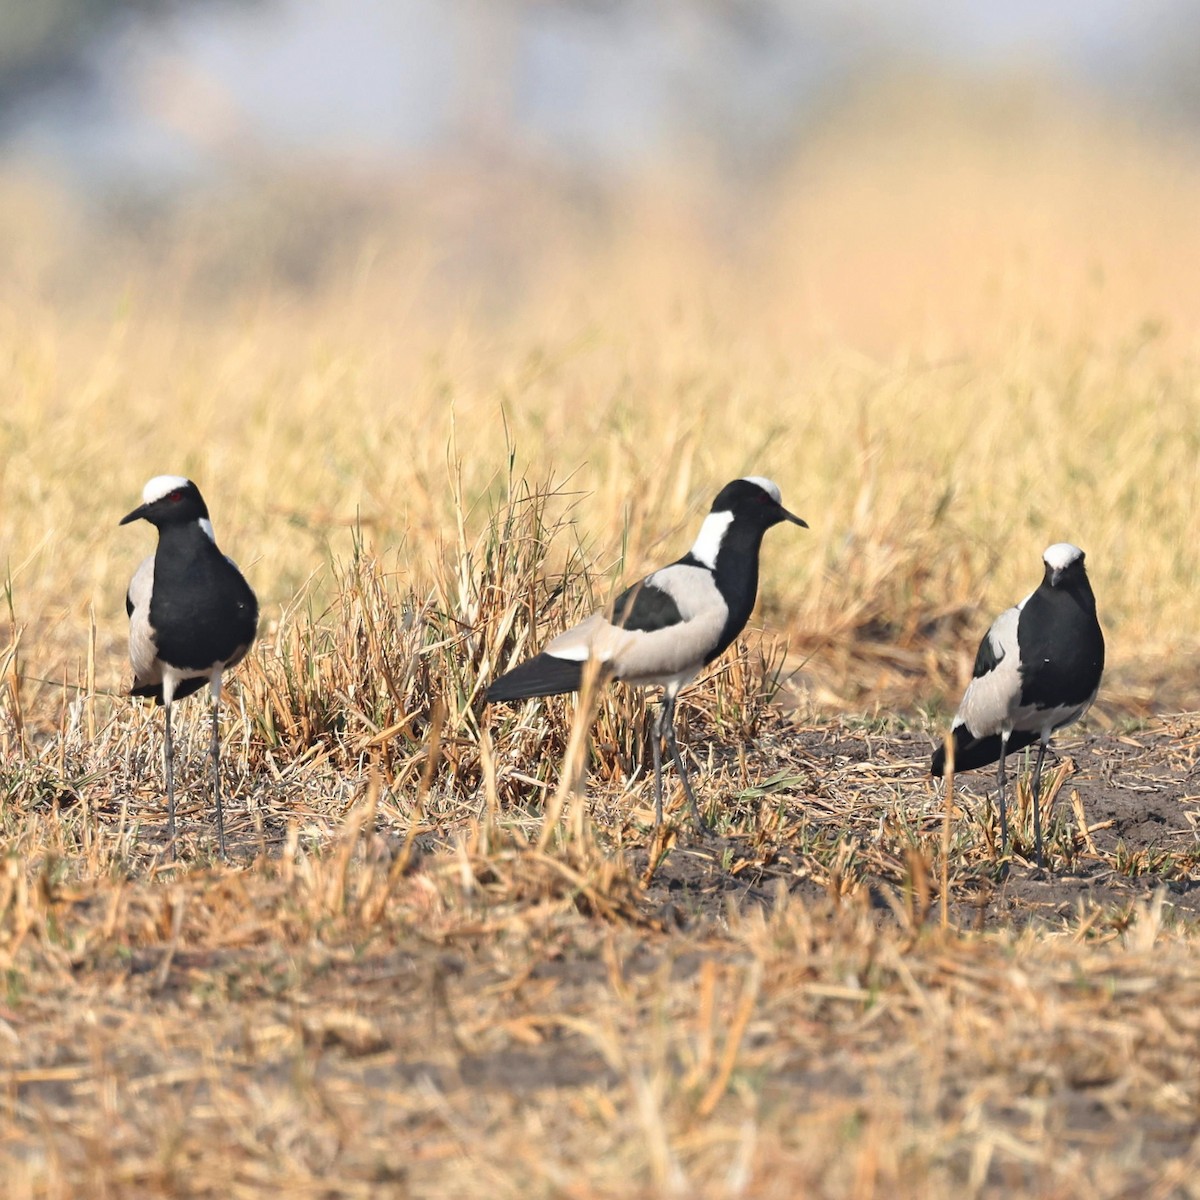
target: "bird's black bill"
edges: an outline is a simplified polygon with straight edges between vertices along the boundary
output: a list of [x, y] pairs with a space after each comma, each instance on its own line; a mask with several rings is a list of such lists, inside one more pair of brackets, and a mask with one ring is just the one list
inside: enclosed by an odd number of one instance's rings
[[783, 518], [804, 528], [809, 528], [806, 521], [780, 506], [780, 511]]
[[125, 516], [120, 520], [119, 525], [124, 525], [145, 517], [148, 506], [143, 504]]

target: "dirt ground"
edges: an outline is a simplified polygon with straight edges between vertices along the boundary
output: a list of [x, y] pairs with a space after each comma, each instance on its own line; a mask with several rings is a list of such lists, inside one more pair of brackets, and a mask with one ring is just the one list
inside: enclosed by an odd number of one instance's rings
[[[542, 850], [522, 836], [421, 833], [422, 853], [398, 876], [395, 839], [380, 821], [315, 854], [271, 854], [237, 868], [167, 873], [105, 886], [44, 882], [23, 893], [11, 858], [1, 897], [5, 992], [0, 1008], [0, 1171], [6, 1196], [609, 1196], [1166, 1197], [1198, 1195], [1200, 967], [1194, 959], [1197, 723], [1178, 718], [1133, 732], [1064, 738], [1049, 870], [1038, 873], [1023, 860], [1023, 840], [1007, 873], [989, 857], [981, 814], [991, 775], [961, 781], [946, 927], [941, 928], [935, 848], [942, 836], [942, 793], [924, 775], [927, 738], [838, 722], [816, 730], [777, 725], [762, 736], [755, 785], [737, 790], [732, 763], [715, 763], [726, 797], [712, 836], [680, 828], [656, 845], [628, 802], [595, 813], [602, 834]], [[1070, 792], [1078, 792], [1088, 829], [1079, 829]]]
[[[1019, 844], [1017, 857], [1006, 872], [981, 871], [975, 880], [959, 880], [952, 903], [952, 920], [964, 927], [978, 929], [1019, 928], [1035, 921], [1052, 928], [1094, 908], [1123, 908], [1165, 886], [1169, 909], [1181, 918], [1200, 918], [1200, 782], [1196, 763], [1200, 729], [1182, 719], [1163, 724], [1153, 722], [1140, 732], [1059, 736], [1046, 760], [1046, 775], [1065, 762], [1067, 777], [1053, 814], [1063, 819], [1070, 790], [1078, 792], [1089, 833], [1069, 862], [1038, 871], [1033, 864], [1032, 845]], [[941, 785], [928, 777], [929, 738], [911, 733], [865, 734], [836, 725], [824, 730], [800, 730], [789, 740], [788, 757], [810, 771], [811, 790], [803, 794], [778, 793], [775, 798], [806, 818], [807, 835], [838, 837], [853, 829], [865, 843], [882, 840], [885, 826], [866, 789], [883, 781], [916, 796], [917, 823], [927, 830], [941, 827]], [[827, 894], [828, 886], [815, 880], [805, 853], [783, 846], [764, 860], [744, 838], [688, 838], [653, 875], [647, 888], [647, 906], [679, 922], [688, 913], [718, 916], [729, 903], [772, 905], [780, 880], [792, 893], [813, 898]], [[983, 814], [995, 800], [996, 773], [993, 767], [958, 777], [958, 803], [970, 813]], [[867, 870], [864, 874], [880, 913], [892, 911], [877, 891], [889, 883]], [[1014, 805], [1013, 770], [1019, 764], [1030, 771], [1033, 756], [1010, 759], [1009, 806]], [[863, 801], [845, 804], [846, 794], [857, 790]], [[635, 856], [641, 870], [649, 859], [646, 854]]]

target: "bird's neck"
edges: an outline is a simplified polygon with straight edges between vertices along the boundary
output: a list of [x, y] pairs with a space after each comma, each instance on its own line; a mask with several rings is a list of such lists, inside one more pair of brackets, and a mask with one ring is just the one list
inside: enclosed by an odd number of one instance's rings
[[1052, 597], [1058, 597], [1067, 598], [1091, 617], [1096, 617], [1096, 601], [1089, 581], [1086, 576], [1067, 585], [1050, 590]]
[[191, 521], [185, 523], [162, 525], [159, 529], [158, 553], [167, 552], [174, 557], [191, 558], [218, 553], [211, 531], [211, 526], [204, 528], [207, 522]]
[[709, 512], [687, 556], [693, 562], [713, 570], [727, 532], [734, 520], [733, 514], [727, 511]]
[[1085, 579], [1075, 591], [1076, 596], [1081, 606], [1092, 616], [1096, 616], [1096, 603], [1094, 594], [1090, 586], [1090, 582]]
[[746, 526], [733, 522], [726, 528], [712, 568], [716, 584], [729, 609], [729, 625], [734, 628], [734, 636], [741, 630], [753, 610], [757, 593], [759, 554], [764, 531], [761, 527]]

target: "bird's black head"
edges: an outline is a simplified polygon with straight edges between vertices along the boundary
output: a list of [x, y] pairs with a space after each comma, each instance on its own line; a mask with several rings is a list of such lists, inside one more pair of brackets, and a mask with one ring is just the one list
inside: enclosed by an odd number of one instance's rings
[[1057, 543], [1047, 548], [1042, 556], [1045, 567], [1044, 583], [1051, 587], [1069, 587], [1073, 584], [1086, 579], [1086, 572], [1084, 564], [1085, 554], [1079, 547], [1069, 543]]
[[729, 512], [735, 521], [743, 525], [751, 525], [764, 530], [785, 520], [807, 528], [807, 523], [784, 508], [781, 503], [781, 495], [778, 486], [770, 480], [762, 477], [747, 477], [732, 481], [723, 487], [712, 505], [712, 514]]
[[175, 476], [159, 476], [152, 479], [144, 486], [143, 504], [122, 518], [120, 525], [143, 519], [160, 528], [167, 525], [178, 525], [190, 522], [208, 522], [208, 510], [196, 485], [185, 477]]

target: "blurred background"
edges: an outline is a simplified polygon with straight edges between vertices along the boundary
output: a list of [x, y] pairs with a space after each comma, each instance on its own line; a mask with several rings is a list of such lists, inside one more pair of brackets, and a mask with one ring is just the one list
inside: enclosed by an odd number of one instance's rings
[[[757, 271], [760, 294], [797, 335], [833, 335], [882, 351], [931, 328], [951, 338], [979, 315], [980, 287], [999, 311], [1023, 282], [1051, 320], [1089, 303], [1089, 320], [1164, 319], [1167, 301], [1195, 301], [1194, 267], [1140, 261], [1139, 221], [1194, 221], [1191, 190], [1200, 140], [1200, 9], [1186, 0], [1017, 0], [999, 5], [986, 0], [356, 0], [5, 0], [0, 7], [0, 156], [5, 180], [3, 264], [53, 299], [124, 287], [137, 260], [169, 266], [174, 291], [217, 302], [248, 279], [303, 293], [407, 246], [408, 256], [388, 267], [420, 280], [422, 314], [443, 306], [501, 320], [543, 282], [546, 259], [589, 254], [631, 234], [635, 257], [705, 245], [717, 269]], [[1071, 249], [1082, 231], [1121, 245], [1111, 263]], [[1115, 271], [1134, 288], [1112, 309], [1098, 294]], [[988, 253], [998, 236], [1017, 257]]]

